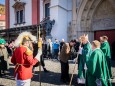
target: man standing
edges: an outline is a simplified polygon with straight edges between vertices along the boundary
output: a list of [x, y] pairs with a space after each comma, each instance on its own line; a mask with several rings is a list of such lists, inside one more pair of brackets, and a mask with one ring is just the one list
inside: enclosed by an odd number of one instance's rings
[[50, 38], [49, 40], [48, 38], [47, 50], [48, 58], [51, 59], [52, 57], [52, 45], [53, 45]]
[[57, 59], [58, 60], [59, 46], [59, 44], [57, 39], [56, 38], [54, 43], [53, 43], [54, 55], [54, 59]]
[[112, 76], [111, 63], [111, 57], [110, 46], [108, 42], [108, 37], [107, 36], [104, 36], [100, 37], [101, 46], [101, 50], [102, 50], [105, 56], [105, 60], [106, 59], [109, 70], [109, 74], [111, 78]]
[[[47, 44], [44, 44], [42, 39], [41, 37], [39, 41], [42, 43], [42, 55], [40, 57], [41, 66], [43, 67], [44, 72], [48, 72], [48, 71], [45, 66], [44, 57], [46, 56], [47, 50]], [[35, 57], [37, 55], [38, 51], [39, 47], [38, 49], [38, 43], [33, 43], [33, 56]], [[38, 63], [33, 66], [35, 67], [39, 66], [39, 61]]]
[[96, 40], [92, 42], [92, 49], [93, 51], [89, 59], [86, 63], [87, 65], [87, 69], [86, 82], [86, 86], [112, 86], [110, 82], [109, 81], [110, 78], [108, 78], [107, 71], [108, 73], [107, 69], [108, 71], [106, 63], [106, 58], [105, 60], [104, 55], [101, 49], [100, 48], [100, 42]]
[[62, 41], [60, 43], [60, 53], [63, 46], [65, 43], [64, 39], [62, 39]]
[[84, 35], [80, 37], [80, 40], [83, 45], [83, 49], [80, 45], [79, 50], [79, 54], [80, 52], [79, 59], [78, 72], [78, 83], [81, 84], [85, 84], [86, 73], [87, 67], [86, 66], [86, 62], [89, 60], [92, 49], [91, 51], [91, 44], [90, 44], [88, 39], [88, 35]]
[[36, 41], [36, 37], [34, 36], [29, 32], [24, 32], [22, 33], [18, 36], [18, 37], [15, 42], [15, 46], [16, 48], [11, 59], [11, 62], [15, 65], [14, 74], [16, 81], [16, 86], [30, 86], [30, 82], [33, 75], [32, 76], [32, 71], [33, 65], [35, 65], [38, 61], [42, 53], [41, 54], [41, 49], [38, 50], [38, 54], [36, 55], [34, 59], [33, 58], [33, 53], [32, 49], [33, 50], [30, 45], [33, 44], [30, 42], [35, 41]]

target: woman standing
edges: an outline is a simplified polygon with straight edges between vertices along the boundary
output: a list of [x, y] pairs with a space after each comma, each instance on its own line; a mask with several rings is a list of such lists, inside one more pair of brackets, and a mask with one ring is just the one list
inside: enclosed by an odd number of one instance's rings
[[60, 56], [61, 70], [61, 81], [64, 82], [64, 83], [69, 82], [70, 78], [69, 80], [69, 66], [68, 62], [70, 55], [70, 48], [69, 43], [65, 43], [62, 48], [61, 53], [60, 51]]

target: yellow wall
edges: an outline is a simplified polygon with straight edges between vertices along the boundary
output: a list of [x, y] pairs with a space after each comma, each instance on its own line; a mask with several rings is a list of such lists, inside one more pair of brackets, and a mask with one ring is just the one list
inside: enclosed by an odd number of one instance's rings
[[0, 5], [0, 14], [5, 15], [5, 6], [4, 5]]

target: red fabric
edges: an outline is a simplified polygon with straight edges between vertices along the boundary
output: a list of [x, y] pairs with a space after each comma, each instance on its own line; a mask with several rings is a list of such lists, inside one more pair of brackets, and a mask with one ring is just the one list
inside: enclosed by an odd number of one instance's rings
[[[22, 80], [31, 79], [33, 75], [32, 76], [32, 71], [33, 65], [35, 65], [38, 61], [35, 57], [33, 60], [33, 55], [29, 55], [29, 56], [25, 54], [26, 50], [26, 48], [22, 46], [20, 47], [15, 49], [15, 50], [12, 57], [11, 62], [16, 65], [17, 63], [22, 64], [24, 65], [19, 66], [17, 70], [14, 74], [15, 77], [17, 73], [18, 75], [17, 79]], [[17, 65], [15, 68], [16, 70]]]
[[5, 15], [1, 15], [0, 17], [0, 21], [5, 21]]

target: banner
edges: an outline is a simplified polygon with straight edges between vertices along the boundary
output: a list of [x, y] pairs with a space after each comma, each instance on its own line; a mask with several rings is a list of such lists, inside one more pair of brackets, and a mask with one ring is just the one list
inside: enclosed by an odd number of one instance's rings
[[5, 15], [5, 6], [4, 5], [0, 5], [0, 14]]

